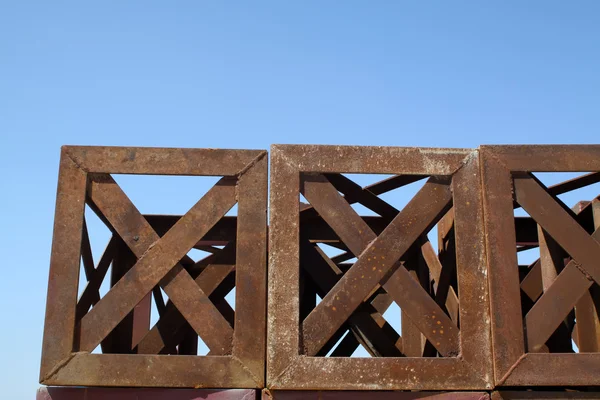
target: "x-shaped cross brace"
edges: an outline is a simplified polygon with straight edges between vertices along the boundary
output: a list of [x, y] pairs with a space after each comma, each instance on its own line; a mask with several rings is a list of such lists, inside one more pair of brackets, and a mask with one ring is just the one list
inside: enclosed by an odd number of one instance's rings
[[225, 214], [236, 202], [236, 180], [231, 178], [223, 178], [178, 221], [161, 239], [112, 178], [109, 174], [91, 174], [88, 186], [88, 199], [110, 224], [139, 260], [88, 313], [84, 315], [78, 326], [79, 351], [92, 351], [139, 302], [159, 283], [177, 308], [214, 354], [226, 354], [231, 351], [233, 329], [199, 286], [179, 262], [187, 253]]
[[548, 289], [542, 295], [527, 314], [525, 318], [525, 323], [527, 327], [527, 343], [530, 352], [539, 351], [548, 339], [575, 306], [577, 302], [595, 282], [600, 282], [600, 267], [597, 262], [600, 258], [600, 230], [597, 230], [590, 236], [573, 217], [566, 207], [564, 207], [530, 174], [515, 174], [513, 178], [516, 200], [547, 233], [573, 258], [564, 268]]
[[[341, 193], [349, 204], [358, 203], [380, 215], [382, 219], [388, 223], [398, 215], [399, 211], [377, 196], [377, 195], [424, 178], [420, 175], [413, 176], [401, 175], [390, 178], [364, 188], [341, 174], [328, 173], [324, 174], [328, 181]], [[456, 323], [457, 317], [458, 298], [450, 284], [451, 275], [455, 272], [454, 240], [447, 241], [453, 246], [445, 251], [453, 260], [449, 263], [449, 267], [443, 268], [433, 248], [426, 235], [423, 235], [420, 252], [431, 273], [435, 286], [435, 300], [445, 311], [450, 309], [450, 316]], [[339, 246], [347, 252], [333, 258], [333, 262], [341, 262], [355, 257], [345, 246]], [[449, 212], [451, 219], [445, 218], [446, 231], [443, 236], [448, 235], [452, 229], [453, 213]], [[307, 206], [303, 213], [309, 211]]]
[[[378, 310], [371, 304], [366, 303], [359, 306], [359, 310], [352, 314], [348, 320], [352, 334], [356, 339], [372, 353], [381, 356], [401, 356], [401, 346], [397, 347], [399, 336], [389, 325], [379, 323], [385, 321]], [[315, 285], [320, 296], [324, 297], [340, 279], [342, 273], [337, 267], [317, 246], [312, 244], [307, 240], [303, 240], [301, 246], [304, 270], [308, 273]], [[339, 337], [335, 336], [330, 341], [330, 345], [336, 343]], [[391, 301], [383, 305], [383, 312], [388, 308]]]
[[[141, 340], [137, 347], [137, 352], [143, 354], [161, 354], [169, 349], [172, 353], [173, 349], [183, 338], [185, 331], [186, 320], [176, 308], [173, 303], [169, 302], [156, 324]], [[205, 294], [209, 296], [221, 286], [227, 278], [231, 275], [235, 268], [235, 246], [230, 243], [218, 253], [212, 255], [197, 263], [196, 266], [202, 266], [202, 270], [195, 278], [196, 283]]]
[[417, 239], [450, 207], [452, 198], [448, 180], [431, 177], [424, 186], [378, 237], [323, 175], [304, 174], [300, 191], [338, 235], [342, 241], [358, 258], [355, 264], [340, 280], [303, 322], [304, 344], [308, 356], [314, 356], [380, 282], [386, 290], [443, 356], [458, 355], [459, 349], [458, 328], [434, 301], [412, 277], [408, 271], [397, 262]]

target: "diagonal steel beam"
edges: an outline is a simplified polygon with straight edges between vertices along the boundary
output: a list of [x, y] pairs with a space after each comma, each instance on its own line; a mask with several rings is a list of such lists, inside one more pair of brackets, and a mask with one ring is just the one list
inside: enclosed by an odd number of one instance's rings
[[[357, 312], [352, 314], [349, 318], [348, 322], [354, 333], [362, 337], [367, 345], [373, 353], [390, 356], [403, 356], [395, 345], [398, 339], [398, 334], [389, 326], [379, 326], [378, 322], [374, 320], [373, 316], [379, 316], [384, 319], [371, 304], [363, 304]], [[311, 277], [317, 286], [322, 297], [323, 297], [332, 289], [342, 276], [341, 272], [326, 254], [316, 246], [304, 240], [301, 245], [301, 253], [304, 258], [301, 264]]]
[[99, 291], [106, 274], [113, 260], [117, 247], [118, 241], [113, 235], [99, 261], [97, 266], [94, 270], [92, 276], [89, 278], [86, 286], [78, 301], [76, 308], [76, 320], [78, 321], [87, 313], [91, 306], [95, 305], [100, 300]]
[[358, 203], [373, 211], [381, 216], [390, 220], [394, 218], [399, 212], [396, 208], [392, 206], [368, 190], [363, 188], [348, 178], [341, 174], [325, 174], [325, 176], [337, 190], [345, 195], [345, 198], [348, 203]]
[[[178, 305], [180, 310], [196, 330], [209, 341], [207, 345], [213, 349], [226, 353], [231, 347], [232, 329], [185, 270], [178, 262], [236, 202], [235, 179], [223, 178], [201, 199], [160, 239], [144, 218], [139, 213], [108, 174], [96, 175], [89, 186], [89, 198], [108, 219], [125, 242], [129, 245], [139, 258], [137, 262], [91, 311], [84, 316], [78, 326], [80, 351], [92, 351], [100, 342], [135, 306], [147, 294], [160, 282], [171, 299]], [[202, 315], [214, 325], [201, 321], [198, 315]], [[138, 230], [145, 232], [143, 236], [138, 234]]]
[[[140, 354], [158, 354], [162, 353], [166, 350], [173, 351], [172, 347], [176, 346], [181, 338], [181, 330], [186, 324], [186, 320], [174, 306], [172, 302], [167, 302], [164, 313], [154, 326], [142, 339], [137, 346], [137, 352]], [[206, 261], [206, 265], [195, 280], [198, 285], [209, 297], [234, 270], [235, 247], [230, 246], [223, 249], [222, 253], [211, 256]]]
[[550, 195], [545, 188], [530, 175], [520, 175], [514, 177], [515, 196], [520, 205], [525, 209], [552, 238], [558, 242], [563, 249], [579, 263], [584, 273], [589, 274], [595, 281], [600, 282], [600, 266], [597, 262], [600, 257], [600, 243], [590, 236], [572, 216], [572, 212], [559, 200]]
[[[408, 312], [416, 311], [414, 304], [415, 298], [427, 303], [428, 309], [437, 309], [441, 318], [443, 313], [432, 298], [424, 292], [421, 287], [415, 288], [414, 281], [404, 267], [397, 266], [397, 262], [420, 235], [430, 227], [440, 215], [448, 210], [452, 199], [448, 182], [431, 178], [417, 194], [378, 237], [362, 220], [323, 175], [306, 175], [301, 186], [302, 193], [334, 230], [353, 253], [361, 255], [356, 262], [304, 321], [303, 328], [308, 356], [316, 354], [319, 350], [365, 299], [376, 285], [386, 277], [395, 267], [394, 278], [389, 278], [384, 288]], [[440, 353], [453, 354], [458, 352], [454, 345], [459, 340], [446, 340], [433, 337], [432, 343], [440, 343]], [[408, 303], [406, 296], [400, 294], [394, 285], [408, 288], [411, 295]], [[423, 320], [423, 314], [413, 314], [414, 323]], [[458, 335], [458, 328], [452, 332], [446, 329], [447, 335]], [[423, 333], [431, 336], [433, 329]], [[447, 326], [452, 326], [452, 322], [448, 319]], [[429, 322], [422, 325], [429, 328]]]

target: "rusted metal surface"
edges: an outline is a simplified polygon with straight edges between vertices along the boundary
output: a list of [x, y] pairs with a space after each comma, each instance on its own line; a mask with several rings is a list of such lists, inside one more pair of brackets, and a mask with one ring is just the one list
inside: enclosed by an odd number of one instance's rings
[[530, 391], [532, 390], [524, 391], [496, 391], [492, 392], [491, 397], [492, 400], [550, 400], [573, 399], [581, 399], [596, 400], [600, 399], [600, 393], [591, 391], [590, 392], [582, 391], [577, 391], [570, 389], [572, 390], [554, 391]]
[[262, 400], [342, 400], [346, 399], [351, 400], [422, 400], [490, 400], [489, 394], [485, 392], [405, 392], [383, 391], [374, 392], [354, 391], [268, 391], [266, 390], [262, 392]]
[[[40, 377], [43, 384], [73, 386], [196, 388], [265, 388], [261, 398], [418, 398], [487, 399], [486, 389], [514, 387], [600, 387], [600, 197], [584, 199], [570, 210], [557, 196], [600, 182], [600, 146], [482, 146], [479, 150], [385, 147], [274, 145], [271, 152], [269, 267], [267, 286], [267, 159], [265, 151], [239, 150], [91, 147], [62, 147]], [[223, 177], [184, 216], [142, 215], [110, 174], [215, 175]], [[110, 394], [124, 399], [142, 393], [133, 389], [86, 389], [50, 388], [37, 393], [45, 400], [93, 398]], [[113, 233], [103, 254], [95, 260], [83, 211], [87, 204]], [[144, 399], [171, 394], [216, 398], [255, 398], [255, 391], [144, 390]], [[545, 392], [501, 391], [492, 394], [495, 399], [596, 398], [594, 394], [569, 391]], [[384, 200], [390, 191], [417, 182], [423, 185], [404, 208]], [[586, 172], [579, 177], [547, 187], [535, 176], [536, 172]], [[344, 174], [390, 174], [394, 175], [363, 187]], [[517, 253], [539, 248], [539, 260], [519, 266]], [[385, 317], [394, 303], [400, 307], [401, 329], [395, 329]], [[209, 253], [197, 262], [186, 254], [193, 248]], [[207, 356], [196, 355], [200, 337], [210, 350]], [[159, 313], [158, 323], [150, 327], [151, 302]], [[236, 288], [235, 311], [224, 297]], [[351, 357], [361, 345], [371, 357]], [[340, 251], [333, 257], [321, 248], [324, 243]], [[376, 215], [358, 215], [356, 203]], [[102, 297], [100, 287], [107, 280], [111, 289]], [[237, 203], [237, 217], [224, 215]], [[78, 279], [88, 283], [78, 297]], [[436, 228], [437, 249], [428, 237]], [[527, 216], [515, 216], [516, 208], [523, 208]]]
[[[595, 386], [600, 384], [600, 356], [597, 352], [599, 336], [597, 307], [600, 303], [596, 282], [600, 282], [598, 221], [594, 218], [593, 205], [598, 201], [581, 203], [571, 210], [556, 196], [600, 181], [600, 146], [482, 146], [481, 151], [487, 251], [488, 256], [495, 376], [496, 386]], [[532, 172], [589, 172], [585, 175], [550, 187], [545, 187]], [[540, 259], [529, 266], [519, 267], [516, 254], [520, 246], [531, 248], [539, 247]], [[514, 207], [523, 207], [530, 217], [514, 219]], [[579, 355], [574, 352], [571, 339], [579, 345]], [[537, 234], [531, 234], [532, 223], [537, 224]]]
[[[48, 294], [40, 382], [51, 385], [162, 387], [264, 388], [266, 310], [267, 160], [265, 151], [237, 150], [80, 147], [62, 148]], [[143, 216], [112, 178], [110, 173], [177, 175], [222, 175], [222, 179], [183, 216]], [[104, 254], [95, 267], [84, 219], [84, 206], [86, 202], [114, 234]], [[81, 257], [88, 284], [81, 297], [76, 299]], [[186, 255], [193, 248], [209, 250], [210, 255], [197, 263]], [[100, 299], [99, 288], [112, 264], [111, 289]], [[156, 326], [150, 327], [150, 300], [154, 297], [160, 317]], [[195, 355], [199, 335], [211, 351], [206, 357]], [[234, 286], [236, 290], [236, 312], [223, 298]], [[223, 215], [237, 203], [238, 218]], [[90, 354], [100, 344], [103, 354]], [[165, 303], [160, 288], [169, 296]]]
[[253, 400], [261, 398], [257, 390], [251, 389], [237, 389], [221, 390], [199, 389], [170, 389], [154, 388], [150, 389], [130, 388], [77, 388], [55, 387], [43, 387], [37, 390], [36, 400], [104, 400], [108, 399], [115, 400], [201, 400]]
[[[479, 158], [476, 150], [327, 146], [276, 146], [271, 148], [270, 246], [267, 384], [270, 390], [294, 389], [309, 390], [478, 390], [492, 388], [492, 367], [483, 229]], [[377, 196], [425, 177], [427, 182], [406, 207], [400, 211]], [[444, 259], [438, 258], [425, 236], [443, 217], [446, 252]], [[394, 300], [403, 311], [403, 332], [391, 331], [382, 315]], [[392, 174], [396, 176], [366, 187], [359, 186], [340, 173]], [[318, 242], [340, 248], [344, 253], [332, 258], [318, 250]], [[378, 217], [360, 217], [349, 204], [358, 203], [377, 213]], [[373, 358], [348, 358], [359, 344], [363, 345]], [[323, 301], [317, 304], [305, 298], [311, 283]], [[299, 204], [299, 193], [303, 194], [310, 204]], [[408, 335], [405, 331], [409, 319], [414, 327]], [[324, 357], [332, 349], [334, 357]], [[358, 261], [346, 263], [356, 255]]]

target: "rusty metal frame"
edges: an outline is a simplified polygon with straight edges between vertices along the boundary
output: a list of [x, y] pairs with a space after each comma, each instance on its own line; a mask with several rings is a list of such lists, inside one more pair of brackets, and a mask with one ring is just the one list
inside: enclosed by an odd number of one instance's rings
[[593, 400], [600, 400], [600, 393], [591, 391], [590, 392], [569, 390], [561, 391], [533, 391], [529, 390], [525, 391], [506, 391], [502, 390], [492, 392], [490, 396], [492, 400], [557, 400], [570, 399]]
[[[600, 172], [600, 145], [595, 145], [533, 145], [529, 146], [484, 146], [480, 148], [489, 278], [495, 381], [497, 386], [519, 386], [600, 385], [600, 353], [575, 354], [543, 353], [537, 352], [584, 293], [600, 276], [597, 261], [600, 257], [600, 246], [596, 239], [596, 231], [592, 236], [574, 220], [575, 215], [553, 197], [557, 191], [545, 188], [529, 173], [534, 172]], [[515, 199], [549, 235], [548, 240], [555, 240], [573, 259], [547, 287], [542, 296], [524, 320], [521, 314], [520, 285], [516, 253], [515, 220], [513, 212]], [[552, 262], [552, 254], [546, 252], [547, 262]], [[530, 288], [523, 288], [526, 294]], [[524, 326], [529, 327], [525, 333]]]
[[[271, 152], [269, 287], [268, 307], [267, 388], [275, 390], [479, 390], [492, 388], [491, 347], [486, 275], [487, 271], [483, 234], [483, 213], [481, 197], [479, 158], [477, 150], [385, 147], [318, 146], [302, 145], [272, 145]], [[365, 358], [311, 357], [304, 354], [314, 352], [303, 338], [300, 321], [299, 290], [299, 192], [301, 188], [301, 173], [315, 173], [315, 185], [321, 173], [349, 173], [423, 175], [433, 175], [430, 188], [448, 196], [447, 202], [454, 201], [458, 272], [461, 300], [460, 315], [461, 321], [459, 353], [456, 357], [438, 358]], [[416, 221], [423, 211], [433, 218], [434, 208], [430, 203], [415, 205], [407, 222]], [[377, 285], [391, 267], [387, 260], [375, 276], [368, 275], [371, 281], [363, 285]], [[400, 227], [385, 235], [389, 242], [399, 241], [408, 246], [412, 245], [402, 238], [404, 228]], [[319, 306], [327, 315], [337, 310], [325, 297]], [[364, 255], [375, 250], [373, 242], [360, 254]], [[410, 281], [397, 279], [392, 285], [398, 289], [397, 283]], [[313, 327], [318, 337], [318, 317]], [[342, 301], [356, 302], [356, 298], [350, 297]], [[430, 198], [438, 198], [432, 191]], [[362, 232], [356, 232], [360, 241]]]
[[[158, 387], [264, 388], [266, 294], [266, 249], [267, 163], [266, 150], [234, 150], [63, 146], [61, 156], [40, 376], [41, 383], [51, 385]], [[197, 333], [210, 335], [211, 356], [175, 356], [132, 354], [94, 354], [90, 353], [111, 331], [159, 282], [176, 306]], [[229, 326], [201, 288], [178, 262], [224, 215], [237, 201], [238, 207], [236, 246], [236, 299], [235, 330]], [[76, 318], [76, 309], [82, 238], [84, 231], [84, 207], [86, 202], [99, 211], [112, 226], [113, 236], [118, 236], [136, 256], [137, 262], [79, 322]], [[161, 238], [111, 178], [110, 174], [200, 175], [224, 177]]]
[[260, 398], [260, 394], [258, 390], [254, 389], [199, 389], [131, 388], [98, 388], [76, 387], [42, 387], [37, 390], [36, 400], [104, 400], [108, 399], [129, 400], [196, 400], [200, 399], [213, 400], [255, 400]]
[[275, 391], [263, 390], [262, 395], [262, 400], [347, 400], [396, 400], [490, 400], [490, 395], [486, 392], [429, 392], [421, 391], [417, 392], [385, 391], [288, 391]]

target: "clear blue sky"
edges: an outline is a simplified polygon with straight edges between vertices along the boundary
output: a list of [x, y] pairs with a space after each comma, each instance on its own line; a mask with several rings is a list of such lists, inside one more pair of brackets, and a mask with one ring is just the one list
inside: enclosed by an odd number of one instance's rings
[[[2, 322], [0, 332], [0, 381], [5, 398], [30, 400], [34, 395], [37, 383], [56, 184], [59, 147], [64, 144], [206, 147], [266, 148], [273, 143], [301, 143], [469, 147], [485, 143], [596, 143], [600, 126], [600, 3], [594, 1], [412, 2], [255, 2], [240, 5], [222, 2], [57, 2], [2, 1], [0, 5], [0, 114], [2, 238]], [[176, 203], [169, 191], [157, 191], [144, 199], [147, 211], [159, 211]], [[183, 211], [193, 203], [196, 190], [181, 182]]]

